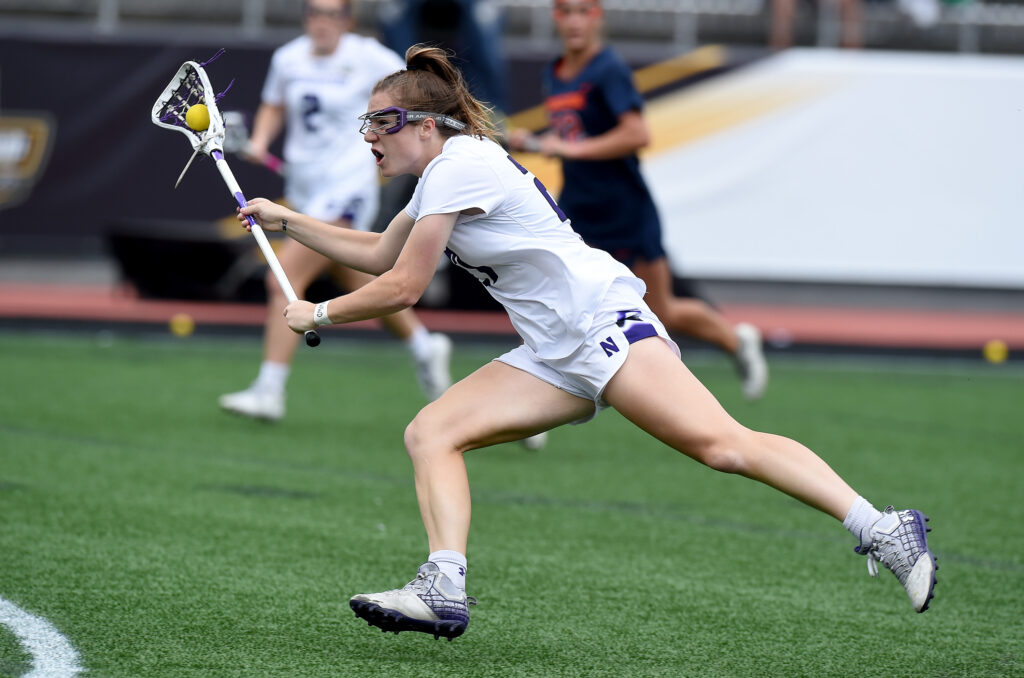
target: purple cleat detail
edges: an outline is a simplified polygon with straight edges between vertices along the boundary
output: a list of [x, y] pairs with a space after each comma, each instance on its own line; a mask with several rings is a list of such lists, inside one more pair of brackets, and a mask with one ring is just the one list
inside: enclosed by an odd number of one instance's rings
[[879, 562], [892, 572], [904, 587], [915, 610], [920, 613], [927, 610], [937, 582], [935, 574], [938, 568], [935, 557], [928, 548], [927, 533], [930, 529], [926, 524], [929, 519], [917, 510], [895, 511], [892, 506], [887, 506], [881, 518], [870, 528], [870, 542], [854, 548], [856, 552], [867, 555], [869, 574], [877, 576]]

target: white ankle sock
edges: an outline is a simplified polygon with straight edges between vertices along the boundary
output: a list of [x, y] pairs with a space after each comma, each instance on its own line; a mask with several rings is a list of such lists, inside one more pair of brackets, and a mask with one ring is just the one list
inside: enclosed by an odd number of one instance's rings
[[261, 363], [258, 375], [254, 383], [254, 387], [260, 390], [283, 393], [290, 373], [290, 365], [282, 363], [267, 361]]
[[419, 363], [425, 362], [429, 360], [433, 353], [433, 344], [432, 344], [429, 331], [423, 326], [419, 326], [405, 341], [415, 361]]
[[852, 535], [860, 541], [861, 545], [869, 545], [871, 541], [870, 530], [877, 520], [882, 517], [882, 513], [876, 509], [862, 497], [858, 496], [854, 501], [843, 523], [844, 527], [850, 531]]
[[428, 558], [429, 561], [434, 563], [461, 591], [465, 591], [466, 585], [467, 560], [465, 555], [453, 550], [440, 550], [431, 553]]

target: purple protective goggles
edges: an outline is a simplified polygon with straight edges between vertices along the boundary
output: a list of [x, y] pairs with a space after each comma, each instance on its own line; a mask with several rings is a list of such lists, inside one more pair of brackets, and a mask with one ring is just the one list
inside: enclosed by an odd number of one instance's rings
[[364, 135], [368, 132], [372, 132], [378, 135], [398, 133], [407, 123], [433, 118], [440, 125], [444, 125], [460, 131], [466, 129], [466, 124], [446, 115], [419, 111], [411, 111], [398, 107], [392, 106], [358, 116], [362, 122], [359, 132]]

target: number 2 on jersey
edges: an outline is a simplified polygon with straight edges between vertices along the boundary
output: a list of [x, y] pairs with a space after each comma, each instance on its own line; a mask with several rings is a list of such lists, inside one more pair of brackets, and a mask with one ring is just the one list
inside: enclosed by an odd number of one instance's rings
[[313, 133], [317, 131], [317, 127], [313, 121], [313, 116], [321, 111], [320, 99], [314, 94], [307, 94], [302, 97], [302, 105], [301, 114], [306, 131]]
[[[565, 222], [567, 218], [565, 214], [558, 206], [554, 199], [552, 198], [543, 184], [538, 178], [534, 177], [534, 183], [540, 192], [547, 201], [561, 221]], [[510, 155], [506, 156], [524, 175], [529, 173], [528, 170], [519, 163]]]

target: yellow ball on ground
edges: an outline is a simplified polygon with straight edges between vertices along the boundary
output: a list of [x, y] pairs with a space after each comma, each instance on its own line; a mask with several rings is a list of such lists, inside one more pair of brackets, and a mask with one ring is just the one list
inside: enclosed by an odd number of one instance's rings
[[186, 313], [177, 313], [170, 318], [169, 327], [172, 334], [178, 337], [186, 337], [192, 334], [195, 328], [195, 323], [192, 317]]
[[984, 357], [988, 362], [995, 363], [1002, 363], [1007, 360], [1009, 351], [1006, 343], [1002, 340], [994, 339], [987, 342], [983, 348], [983, 353]]
[[192, 129], [196, 131], [203, 131], [209, 128], [210, 121], [208, 108], [203, 104], [195, 104], [188, 109], [185, 116], [186, 124]]

